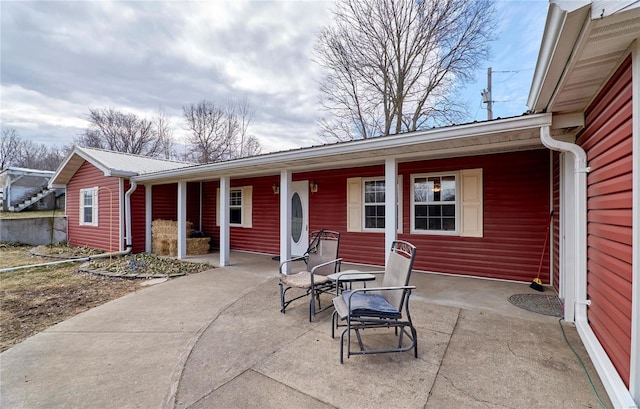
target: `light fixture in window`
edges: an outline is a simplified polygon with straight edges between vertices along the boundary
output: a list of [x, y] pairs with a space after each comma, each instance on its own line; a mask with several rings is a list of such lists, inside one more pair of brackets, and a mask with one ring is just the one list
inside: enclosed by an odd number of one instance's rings
[[272, 189], [274, 194], [275, 195], [279, 194], [279, 185], [275, 183], [272, 185]]
[[439, 182], [435, 182], [432, 190], [435, 194], [436, 193], [441, 191], [441, 186]]
[[310, 190], [312, 193], [316, 193], [318, 190], [318, 183], [313, 181], [311, 181], [309, 185], [310, 186]]

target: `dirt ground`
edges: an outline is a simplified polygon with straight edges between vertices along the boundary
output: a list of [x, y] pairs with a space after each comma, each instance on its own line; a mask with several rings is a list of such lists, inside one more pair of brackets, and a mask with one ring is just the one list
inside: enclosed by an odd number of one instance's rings
[[[53, 325], [84, 311], [140, 289], [143, 280], [107, 277], [78, 273], [78, 262], [53, 266], [23, 269], [0, 274], [0, 352]], [[37, 257], [30, 254], [31, 247], [0, 244], [0, 269], [17, 266], [43, 263], [56, 260], [47, 258]], [[197, 272], [191, 267], [189, 273]], [[78, 253], [77, 248], [69, 250]], [[59, 246], [55, 251], [60, 252]]]

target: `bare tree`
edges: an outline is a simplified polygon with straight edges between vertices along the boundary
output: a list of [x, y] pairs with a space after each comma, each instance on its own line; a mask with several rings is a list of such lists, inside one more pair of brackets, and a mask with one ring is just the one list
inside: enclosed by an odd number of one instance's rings
[[0, 154], [1, 168], [5, 169], [12, 166], [25, 168], [45, 170], [55, 170], [65, 157], [65, 149], [54, 146], [50, 147], [44, 144], [40, 144], [20, 138], [14, 128], [3, 129], [0, 146]]
[[254, 155], [260, 153], [261, 148], [257, 139], [253, 136], [248, 134], [248, 128], [253, 116], [253, 111], [246, 100], [235, 102], [231, 99], [225, 106], [205, 100], [183, 106], [183, 112], [187, 130], [191, 133], [187, 137], [188, 150], [187, 154], [189, 160], [194, 160], [200, 163], [208, 163]]
[[315, 48], [316, 60], [327, 70], [320, 86], [322, 105], [330, 115], [320, 121], [321, 133], [325, 138], [342, 140], [365, 138], [421, 129], [447, 121], [457, 121], [463, 117], [465, 110], [455, 99], [455, 89], [473, 78], [473, 72], [481, 62], [489, 56], [489, 46], [495, 26], [493, 22], [495, 11], [492, 0], [339, 0], [334, 11], [334, 23], [321, 31]]
[[16, 163], [20, 153], [21, 141], [17, 134], [15, 129], [11, 128], [7, 128], [2, 130], [0, 142], [0, 170], [3, 170]]
[[[169, 124], [162, 110], [160, 115], [162, 118], [155, 121], [139, 117], [135, 114], [118, 111], [112, 108], [105, 109], [89, 109], [89, 117], [90, 127], [75, 139], [75, 143], [82, 146], [99, 148], [128, 153], [158, 157], [166, 157], [170, 150], [171, 141], [171, 133], [167, 131]], [[162, 130], [158, 129], [157, 125], [164, 126]]]

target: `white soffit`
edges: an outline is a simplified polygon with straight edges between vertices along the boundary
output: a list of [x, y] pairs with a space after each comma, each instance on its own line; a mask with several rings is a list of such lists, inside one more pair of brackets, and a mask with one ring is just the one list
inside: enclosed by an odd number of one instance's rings
[[569, 11], [559, 9], [568, 3], [550, 4], [549, 14], [529, 100], [529, 106], [535, 112], [549, 112], [560, 113], [583, 112], [628, 53], [631, 43], [640, 36], [640, 1], [594, 1], [586, 14], [585, 8]]

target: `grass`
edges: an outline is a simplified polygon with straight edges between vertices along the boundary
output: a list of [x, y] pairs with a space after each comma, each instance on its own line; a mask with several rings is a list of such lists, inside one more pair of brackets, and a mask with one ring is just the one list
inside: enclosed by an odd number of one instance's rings
[[60, 216], [65, 216], [65, 211], [58, 209], [56, 210], [33, 211], [13, 212], [0, 212], [0, 219], [17, 219], [34, 218]]

